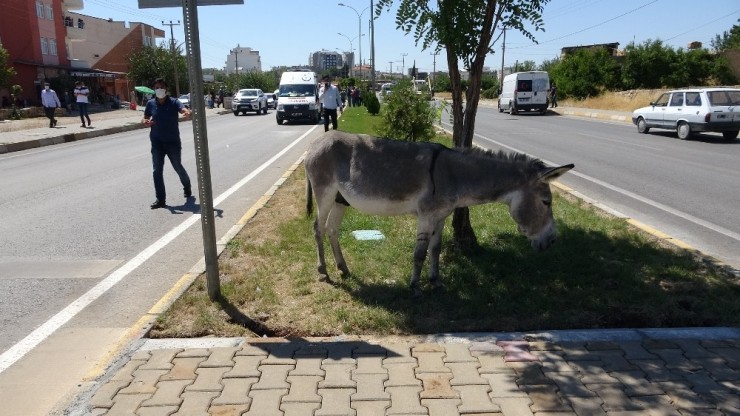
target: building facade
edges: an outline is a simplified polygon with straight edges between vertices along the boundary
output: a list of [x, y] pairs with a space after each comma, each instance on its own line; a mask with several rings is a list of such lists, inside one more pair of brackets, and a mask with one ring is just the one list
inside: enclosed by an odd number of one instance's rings
[[[10, 83], [20, 85], [23, 90], [21, 96], [17, 97], [19, 106], [36, 105], [40, 102], [40, 93], [44, 81], [66, 73], [69, 67], [65, 38], [66, 34], [62, 17], [69, 8], [82, 8], [82, 0], [64, 2], [60, 0], [17, 0], [4, 2], [0, 16], [0, 42], [9, 55], [9, 64], [16, 70], [16, 75]], [[0, 86], [0, 96], [9, 98], [9, 91]]]
[[309, 57], [309, 65], [314, 71], [319, 72], [330, 69], [337, 68], [341, 68], [344, 64], [343, 54], [339, 52], [320, 50], [312, 53]]
[[[40, 105], [40, 92], [44, 82], [49, 81], [63, 101], [72, 101], [71, 88], [75, 80], [84, 80], [92, 92], [92, 102], [105, 102], [117, 96], [121, 101], [129, 99], [129, 92], [133, 86], [128, 85], [125, 74], [130, 70], [128, 56], [146, 46], [154, 46], [166, 36], [164, 31], [142, 23], [133, 22], [129, 24], [80, 14], [74, 11], [84, 9], [83, 0], [14, 0], [3, 2], [3, 11], [0, 15], [0, 42], [9, 53], [9, 63], [17, 73], [10, 83], [20, 85], [23, 89], [21, 100], [18, 104], [22, 106]], [[9, 97], [9, 91], [0, 89], [0, 96]]]
[[250, 72], [254, 71], [258, 72], [262, 72], [261, 59], [259, 52], [248, 47], [242, 47], [237, 44], [237, 47], [231, 50], [229, 55], [227, 57], [224, 69], [226, 75], [235, 74], [242, 72]]

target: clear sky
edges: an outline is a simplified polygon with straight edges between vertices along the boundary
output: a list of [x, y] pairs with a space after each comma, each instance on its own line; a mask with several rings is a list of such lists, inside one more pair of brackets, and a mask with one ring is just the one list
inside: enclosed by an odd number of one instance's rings
[[[370, 59], [369, 10], [370, 0], [245, 0], [243, 5], [199, 6], [198, 13], [202, 67], [223, 67], [230, 50], [238, 45], [260, 51], [264, 71], [276, 66], [307, 65], [309, 54], [318, 50], [345, 51], [351, 48], [368, 64]], [[545, 32], [536, 32], [537, 45], [517, 32], [508, 31], [506, 37], [505, 66], [531, 59], [537, 63], [558, 57], [561, 47], [618, 42], [621, 49], [634, 40], [638, 45], [649, 39], [660, 39], [674, 48], [685, 47], [690, 41], [700, 41], [709, 49], [711, 39], [737, 24], [740, 17], [740, 0], [552, 0], [544, 7]], [[415, 45], [412, 34], [407, 35], [395, 28], [395, 9], [380, 15], [375, 24], [376, 70], [398, 72], [415, 64], [421, 71], [432, 71], [434, 66], [432, 52]], [[168, 40], [171, 32], [162, 22], [181, 22], [181, 26], [174, 26], [174, 36], [180, 44], [184, 39], [182, 8], [138, 9], [138, 0], [84, 0], [84, 9], [77, 12], [91, 16], [122, 21], [143, 22], [165, 30]], [[494, 47], [495, 53], [488, 56], [485, 65], [497, 70], [501, 65], [501, 39]], [[436, 56], [436, 70], [447, 70], [446, 60], [443, 53]], [[360, 25], [363, 35], [358, 43]], [[353, 8], [339, 6], [340, 2]]]

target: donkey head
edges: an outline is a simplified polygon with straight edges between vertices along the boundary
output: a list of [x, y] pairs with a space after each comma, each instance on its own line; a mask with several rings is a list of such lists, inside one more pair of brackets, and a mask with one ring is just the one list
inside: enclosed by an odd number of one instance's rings
[[507, 200], [511, 216], [518, 225], [518, 229], [530, 240], [533, 248], [541, 251], [547, 249], [556, 241], [556, 229], [552, 213], [552, 194], [550, 188], [550, 182], [556, 179], [574, 167], [573, 163], [559, 167], [543, 169], [531, 180], [525, 183], [515, 191], [509, 194]]

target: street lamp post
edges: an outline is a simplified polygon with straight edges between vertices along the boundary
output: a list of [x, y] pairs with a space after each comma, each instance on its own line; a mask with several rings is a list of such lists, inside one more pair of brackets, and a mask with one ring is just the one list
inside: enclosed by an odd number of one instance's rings
[[354, 7], [347, 5], [343, 3], [338, 3], [339, 6], [347, 7], [353, 10], [357, 14], [358, 20], [358, 34], [359, 44], [358, 48], [359, 60], [360, 65], [362, 65], [362, 51], [361, 46], [362, 42], [361, 38], [362, 34], [362, 24], [361, 17], [364, 12], [369, 9], [369, 6], [362, 10], [362, 12], [358, 12]]
[[[350, 45], [350, 51], [353, 55], [354, 53], [353, 44], [353, 40], [348, 37], [348, 36], [338, 32], [337, 34], [344, 37], [349, 41]], [[352, 68], [350, 67], [349, 69], [351, 70]], [[353, 56], [354, 58], [354, 55]]]

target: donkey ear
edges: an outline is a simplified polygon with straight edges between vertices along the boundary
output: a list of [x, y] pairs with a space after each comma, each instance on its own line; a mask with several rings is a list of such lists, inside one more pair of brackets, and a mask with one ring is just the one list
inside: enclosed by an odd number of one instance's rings
[[574, 164], [564, 165], [559, 167], [549, 168], [545, 170], [541, 173], [539, 178], [541, 181], [549, 183], [554, 180], [558, 178], [565, 173], [571, 169], [574, 168]]

